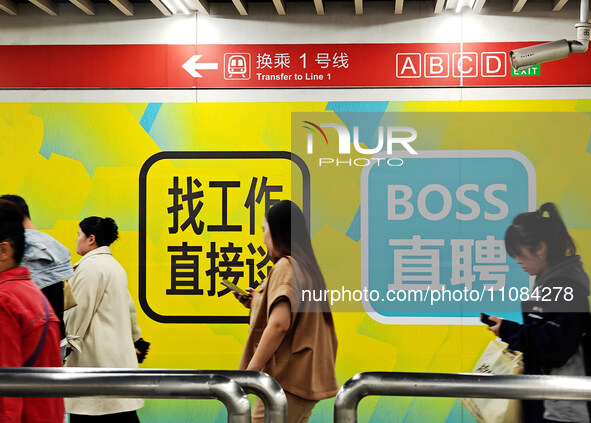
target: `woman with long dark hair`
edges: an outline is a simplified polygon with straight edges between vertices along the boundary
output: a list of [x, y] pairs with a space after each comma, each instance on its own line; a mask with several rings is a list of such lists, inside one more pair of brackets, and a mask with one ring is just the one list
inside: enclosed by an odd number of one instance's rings
[[[535, 277], [535, 283], [528, 300], [522, 303], [524, 324], [520, 324], [493, 316], [490, 319], [497, 323], [489, 329], [507, 343], [511, 349], [524, 352], [524, 374], [582, 376], [591, 374], [591, 317], [589, 313], [589, 279], [583, 268], [575, 246], [554, 204], [545, 202], [536, 212], [522, 213], [515, 217], [505, 236], [506, 250], [528, 274]], [[555, 400], [541, 401], [524, 401], [524, 419], [526, 423], [575, 422], [590, 422], [591, 402]]]
[[[64, 313], [68, 346], [72, 351], [66, 359], [66, 367], [77, 367], [139, 368], [134, 342], [140, 338], [141, 332], [137, 324], [135, 306], [129, 294], [126, 272], [113, 256], [109, 247], [118, 237], [118, 227], [113, 219], [93, 216], [82, 220], [79, 225], [76, 252], [83, 257], [74, 267], [74, 275], [70, 281], [71, 288], [78, 305]], [[66, 409], [70, 416], [70, 423], [106, 422], [111, 423], [139, 423], [136, 410], [144, 406], [142, 399], [98, 398], [67, 398]]]
[[[312, 291], [325, 292], [325, 282], [313, 251], [305, 219], [301, 211], [295, 203], [285, 200], [270, 208], [263, 223], [264, 240], [274, 266], [256, 291], [249, 288], [250, 298], [239, 297], [240, 301], [251, 310], [249, 336], [241, 358], [240, 369], [267, 372], [284, 388], [288, 402], [288, 422], [307, 422], [316, 403], [320, 400], [334, 396], [338, 389], [334, 368], [336, 359], [337, 341], [332, 315], [326, 301], [314, 301]], [[257, 400], [253, 412], [253, 422], [264, 422], [264, 409], [261, 401]]]

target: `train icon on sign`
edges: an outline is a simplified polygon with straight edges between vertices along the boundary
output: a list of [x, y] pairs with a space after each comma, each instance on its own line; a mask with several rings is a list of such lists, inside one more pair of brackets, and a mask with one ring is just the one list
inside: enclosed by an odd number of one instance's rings
[[224, 80], [250, 80], [250, 68], [251, 60], [250, 53], [224, 53]]
[[230, 78], [234, 76], [239, 76], [245, 79], [247, 71], [246, 60], [244, 56], [240, 55], [231, 55], [228, 61], [228, 74]]

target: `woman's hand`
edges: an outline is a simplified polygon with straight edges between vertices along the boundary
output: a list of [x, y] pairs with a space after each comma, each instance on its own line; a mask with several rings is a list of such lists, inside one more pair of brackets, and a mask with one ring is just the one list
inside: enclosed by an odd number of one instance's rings
[[245, 307], [249, 309], [251, 308], [251, 304], [253, 296], [253, 295], [257, 294], [255, 290], [253, 288], [249, 287], [245, 289], [250, 295], [251, 296], [244, 296], [239, 294], [234, 291], [232, 291], [236, 299]]
[[248, 365], [246, 370], [261, 371], [265, 365], [277, 350], [282, 342], [290, 327], [291, 323], [291, 308], [290, 303], [285, 297], [281, 297], [272, 307], [270, 313], [268, 321], [255, 352]]
[[492, 332], [498, 337], [499, 335], [501, 324], [503, 320], [504, 319], [494, 316], [490, 316], [489, 319], [497, 324], [493, 325], [495, 326], [489, 326], [488, 329], [489, 330]]

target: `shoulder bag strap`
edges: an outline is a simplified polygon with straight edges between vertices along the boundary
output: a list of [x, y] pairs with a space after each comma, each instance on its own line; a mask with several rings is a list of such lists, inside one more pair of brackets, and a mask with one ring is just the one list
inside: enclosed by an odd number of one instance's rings
[[34, 365], [44, 346], [47, 335], [49, 324], [50, 319], [50, 315], [46, 299], [44, 294], [42, 294], [42, 297], [45, 310], [45, 321], [42, 333], [39, 341], [35, 349], [29, 358], [27, 359], [23, 365], [23, 367], [31, 367]]

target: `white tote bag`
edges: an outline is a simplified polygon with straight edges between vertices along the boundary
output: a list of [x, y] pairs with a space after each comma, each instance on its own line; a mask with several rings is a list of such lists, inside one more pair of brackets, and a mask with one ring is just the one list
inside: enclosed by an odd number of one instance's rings
[[[521, 407], [521, 400], [503, 399], [471, 398], [462, 398], [461, 402], [470, 412], [479, 423], [520, 423], [522, 420]], [[474, 367], [473, 373], [497, 374], [502, 375], [523, 374], [523, 364], [522, 353], [508, 348], [508, 345], [497, 338], [491, 341]]]

